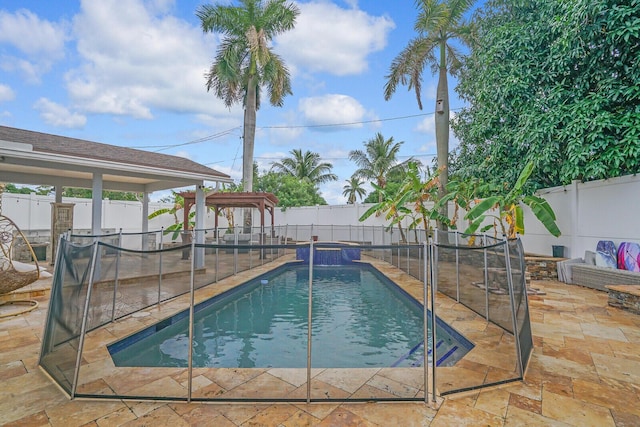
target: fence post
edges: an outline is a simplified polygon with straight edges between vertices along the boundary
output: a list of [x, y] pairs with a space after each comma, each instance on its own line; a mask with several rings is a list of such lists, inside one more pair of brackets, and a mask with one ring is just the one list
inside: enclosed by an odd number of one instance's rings
[[[219, 227], [216, 227], [215, 230], [216, 245], [215, 252], [215, 280], [216, 284], [218, 282], [219, 262], [219, 246], [220, 242]], [[223, 242], [224, 244], [224, 240], [222, 240]]]
[[312, 342], [312, 309], [313, 277], [313, 269], [314, 245], [313, 238], [310, 239], [309, 254], [309, 272], [308, 303], [308, 331], [307, 354], [307, 404], [310, 404], [311, 394], [311, 364]]
[[488, 271], [487, 248], [487, 236], [485, 232], [483, 235], [483, 242], [484, 250], [483, 248], [484, 260], [484, 274], [485, 296], [485, 308], [486, 312], [485, 316], [488, 323], [490, 318], [489, 313], [489, 286]]
[[163, 262], [163, 251], [164, 253], [163, 246], [164, 226], [162, 226], [160, 230], [160, 247], [159, 245], [160, 250], [158, 264], [159, 264], [158, 269], [158, 305], [160, 304], [161, 298], [161, 286], [162, 282]]
[[116, 303], [116, 299], [119, 279], [119, 267], [121, 254], [122, 244], [122, 228], [120, 228], [118, 239], [118, 249], [116, 253], [115, 277], [114, 280], [114, 291], [112, 309], [112, 314], [111, 321], [113, 322], [115, 318]]
[[84, 343], [87, 327], [89, 307], [91, 298], [95, 272], [96, 272], [96, 261], [98, 256], [99, 244], [98, 240], [95, 238], [93, 245], [93, 250], [89, 274], [89, 281], [82, 319], [80, 333], [73, 379], [70, 395], [71, 399], [75, 397], [80, 369], [80, 366]]
[[[426, 404], [428, 402], [428, 392], [429, 388], [428, 383], [428, 347], [429, 343], [428, 336], [429, 338], [428, 329], [428, 298], [427, 261], [426, 252], [428, 249], [428, 242], [425, 240], [423, 244], [423, 250], [425, 254], [425, 261], [423, 267], [423, 346], [424, 350], [423, 355], [423, 378], [425, 393], [424, 399]], [[431, 310], [433, 311], [434, 307], [432, 306]]]
[[433, 258], [432, 264], [433, 268], [433, 280], [432, 287], [435, 293], [437, 292], [438, 282], [438, 264], [439, 260], [438, 247], [439, 240], [438, 235], [438, 231], [437, 227], [434, 231], [434, 241], [432, 254]]
[[[430, 246], [431, 250], [429, 255], [430, 259], [431, 273], [431, 322], [431, 333], [432, 365], [431, 363], [432, 371], [432, 400], [435, 404], [436, 400], [435, 392], [436, 390], [436, 367], [437, 362], [436, 351], [436, 326], [437, 322], [435, 306], [435, 295], [437, 291], [437, 266], [438, 262], [437, 253], [437, 245], [433, 243]], [[425, 343], [425, 352], [427, 347]]]
[[192, 238], [191, 245], [191, 260], [190, 283], [190, 298], [189, 321], [189, 338], [188, 361], [188, 387], [187, 402], [191, 402], [192, 395], [192, 391], [193, 347], [194, 321], [194, 301], [195, 279], [195, 258], [194, 254], [195, 248], [195, 238]]
[[455, 251], [456, 269], [456, 301], [460, 303], [460, 285], [459, 262], [459, 233], [456, 229], [455, 232], [455, 243], [456, 247]]
[[[507, 281], [511, 306], [513, 329], [514, 338], [516, 345], [516, 350], [519, 370], [521, 379], [525, 373], [524, 372], [521, 349], [519, 335], [517, 320], [515, 298], [513, 284], [509, 250], [508, 243], [508, 238], [504, 235], [504, 251]], [[524, 276], [524, 270], [520, 274]], [[522, 291], [526, 292], [526, 286]]]

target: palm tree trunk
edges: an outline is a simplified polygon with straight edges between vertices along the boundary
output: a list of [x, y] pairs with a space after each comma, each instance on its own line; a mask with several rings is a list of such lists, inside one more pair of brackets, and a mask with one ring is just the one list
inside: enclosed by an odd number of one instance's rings
[[[435, 124], [437, 151], [437, 165], [439, 169], [439, 175], [438, 194], [439, 198], [443, 198], [446, 193], [445, 189], [448, 182], [448, 162], [449, 140], [449, 119], [450, 115], [449, 108], [449, 100], [446, 61], [444, 63], [444, 46], [441, 46], [441, 63], [439, 69], [439, 76], [437, 88]], [[443, 216], [448, 217], [448, 202], [442, 206], [440, 212]], [[438, 229], [444, 230], [448, 229], [447, 224], [438, 219], [437, 224]]]
[[[255, 76], [249, 79], [247, 88], [244, 117], [243, 144], [243, 188], [245, 192], [253, 192], [253, 160], [255, 136], [256, 122], [257, 98]], [[244, 213], [244, 221], [245, 233], [250, 233], [252, 225], [251, 208], [245, 208]]]

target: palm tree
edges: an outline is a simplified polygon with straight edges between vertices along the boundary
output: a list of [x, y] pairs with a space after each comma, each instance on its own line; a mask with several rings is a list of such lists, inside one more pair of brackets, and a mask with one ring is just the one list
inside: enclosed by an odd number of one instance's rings
[[[365, 150], [352, 150], [349, 154], [349, 159], [355, 162], [358, 168], [353, 175], [355, 177], [373, 181], [382, 189], [386, 188], [387, 176], [393, 169], [401, 167], [405, 163], [398, 163], [397, 159], [397, 155], [403, 142], [394, 143], [393, 137], [386, 140], [381, 133], [377, 133], [375, 137], [365, 142]], [[379, 202], [382, 202], [382, 194], [379, 194]]]
[[290, 151], [292, 157], [283, 157], [282, 161], [272, 163], [271, 170], [293, 176], [301, 180], [306, 180], [315, 185], [337, 180], [337, 176], [331, 172], [333, 165], [327, 162], [320, 162], [320, 155], [317, 153], [306, 151], [303, 153], [301, 149], [294, 149]]
[[362, 186], [363, 182], [357, 176], [353, 176], [348, 180], [346, 180], [347, 184], [343, 186], [343, 191], [342, 195], [347, 197], [347, 204], [355, 204], [358, 197], [361, 199], [366, 195], [366, 190]]
[[[253, 158], [256, 122], [256, 112], [260, 106], [259, 89], [266, 86], [272, 106], [282, 106], [284, 97], [292, 92], [289, 72], [281, 58], [272, 51], [269, 44], [274, 37], [293, 28], [299, 11], [297, 6], [284, 0], [240, 0], [240, 6], [210, 5], [201, 5], [196, 12], [204, 32], [217, 32], [223, 34], [223, 38], [217, 50], [215, 60], [206, 74], [207, 90], [213, 90], [216, 96], [224, 101], [227, 108], [243, 101], [244, 109], [243, 154], [243, 190], [249, 192], [253, 190]], [[245, 213], [245, 225], [250, 225], [251, 217], [249, 209]]]
[[[385, 99], [389, 100], [395, 91], [399, 83], [415, 90], [418, 106], [422, 109], [421, 93], [422, 83], [422, 72], [426, 65], [430, 65], [433, 72], [438, 72], [435, 121], [437, 150], [437, 165], [440, 170], [439, 197], [443, 199], [448, 179], [449, 122], [449, 100], [447, 76], [448, 72], [454, 74], [460, 65], [460, 52], [450, 43], [456, 40], [467, 46], [471, 46], [471, 25], [463, 20], [463, 16], [475, 2], [474, 0], [418, 0], [419, 13], [414, 26], [418, 36], [409, 42], [402, 52], [393, 60], [384, 90]], [[441, 213], [447, 216], [447, 205], [444, 204]], [[438, 227], [444, 229], [447, 225], [439, 221]]]

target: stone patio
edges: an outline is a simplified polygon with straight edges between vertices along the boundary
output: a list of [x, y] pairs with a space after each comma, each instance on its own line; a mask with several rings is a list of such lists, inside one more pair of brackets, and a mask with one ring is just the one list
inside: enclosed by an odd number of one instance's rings
[[[532, 285], [546, 294], [529, 296], [535, 347], [524, 382], [439, 399], [437, 406], [420, 403], [298, 403], [258, 404], [147, 402], [125, 400], [101, 401], [83, 399], [69, 400], [37, 365], [48, 299], [37, 285], [32, 296], [41, 303], [37, 309], [24, 315], [0, 319], [0, 425], [58, 426], [138, 426], [149, 425], [160, 426], [205, 425], [228, 426], [351, 426], [443, 426], [464, 425], [515, 426], [519, 425], [624, 426], [640, 425], [640, 316], [609, 306], [607, 293], [553, 281], [533, 281]], [[92, 391], [110, 390], [109, 380], [100, 378], [82, 384]], [[445, 303], [454, 318], [460, 318], [457, 329], [473, 322], [463, 321], [464, 314], [454, 302]], [[475, 361], [466, 361], [465, 367], [488, 373], [482, 366], [487, 356], [478, 354]], [[222, 380], [215, 384], [202, 375], [199, 390], [227, 387]], [[369, 389], [344, 384], [336, 390], [341, 392], [364, 393]], [[159, 379], [155, 386], [180, 384], [185, 379], [178, 375], [170, 381]], [[285, 380], [295, 393], [296, 380], [283, 374], [279, 380]], [[237, 392], [251, 390], [250, 379], [244, 384], [236, 384]], [[404, 275], [387, 271], [397, 283], [405, 280]], [[330, 384], [332, 375], [325, 373], [323, 378]], [[395, 378], [401, 383], [410, 379]], [[97, 356], [99, 350], [89, 355]]]

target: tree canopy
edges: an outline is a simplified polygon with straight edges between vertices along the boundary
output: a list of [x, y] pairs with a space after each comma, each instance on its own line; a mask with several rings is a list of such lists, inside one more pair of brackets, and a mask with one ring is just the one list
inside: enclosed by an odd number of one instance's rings
[[530, 180], [535, 188], [566, 184], [575, 179], [584, 180], [601, 179], [640, 172], [640, 23], [640, 0], [576, 0], [569, 2], [561, 0], [490, 0], [475, 16], [477, 44], [461, 69], [456, 92], [470, 105], [460, 111], [453, 123], [453, 128], [461, 143], [452, 163], [452, 168], [461, 178], [478, 177], [493, 183], [514, 182], [526, 163], [533, 161], [537, 166]]
[[[413, 28], [419, 34], [407, 44], [401, 53], [393, 60], [384, 90], [385, 99], [389, 100], [400, 83], [415, 91], [418, 107], [422, 109], [421, 95], [423, 70], [429, 65], [433, 73], [438, 73], [438, 79], [434, 117], [437, 149], [437, 166], [440, 171], [439, 194], [443, 198], [448, 179], [449, 141], [449, 127], [450, 117], [449, 104], [448, 73], [455, 74], [460, 65], [462, 56], [455, 43], [469, 46], [471, 42], [472, 26], [466, 21], [464, 16], [476, 1], [473, 0], [417, 0], [418, 15]], [[446, 203], [442, 208], [442, 214], [446, 215], [447, 208]], [[446, 229], [446, 224], [440, 223], [439, 228]]]
[[[37, 186], [35, 189], [29, 186], [19, 187], [11, 183], [7, 183], [4, 192], [18, 194], [29, 194], [34, 193], [38, 195], [50, 195], [55, 191], [54, 187], [48, 186]], [[103, 190], [102, 194], [102, 198], [112, 200], [140, 201], [142, 196], [136, 193]], [[63, 197], [85, 198], [92, 199], [92, 190], [90, 189], [66, 187], [63, 187], [62, 194]]]
[[[216, 96], [224, 101], [227, 106], [242, 102], [245, 109], [243, 135], [243, 187], [245, 191], [253, 191], [253, 159], [256, 124], [256, 113], [260, 105], [260, 87], [266, 87], [271, 105], [282, 106], [284, 97], [292, 92], [289, 72], [283, 60], [272, 50], [270, 43], [275, 36], [294, 28], [299, 11], [297, 6], [284, 0], [240, 0], [240, 5], [201, 5], [196, 12], [204, 32], [215, 32], [223, 35], [215, 59], [206, 77], [206, 90], [213, 90]], [[250, 225], [251, 219], [250, 210], [245, 210], [245, 225]]]
[[321, 162], [320, 154], [306, 150], [303, 154], [302, 149], [294, 149], [290, 151], [292, 157], [285, 157], [279, 162], [272, 163], [272, 170], [286, 174], [297, 178], [300, 180], [307, 180], [316, 185], [337, 180], [337, 176], [331, 172], [333, 165], [327, 162]]
[[[405, 162], [401, 163], [398, 160], [398, 153], [403, 142], [394, 142], [393, 136], [387, 139], [380, 133], [377, 133], [376, 136], [364, 142], [365, 150], [354, 150], [350, 151], [349, 156], [350, 160], [355, 162], [358, 168], [353, 174], [353, 177], [360, 178], [374, 182], [382, 189], [386, 188], [388, 176], [392, 171], [402, 168]], [[381, 200], [382, 194], [379, 194], [379, 203]]]
[[322, 197], [314, 184], [307, 180], [302, 180], [290, 175], [273, 171], [269, 171], [263, 175], [259, 174], [256, 179], [255, 191], [264, 192], [271, 192], [279, 199], [278, 206], [282, 208], [304, 206], [326, 205], [327, 203]]
[[357, 177], [353, 176], [348, 180], [346, 180], [346, 183], [343, 187], [343, 191], [342, 195], [347, 197], [347, 204], [355, 204], [357, 198], [362, 199], [366, 194], [366, 190], [362, 187], [363, 181]]

